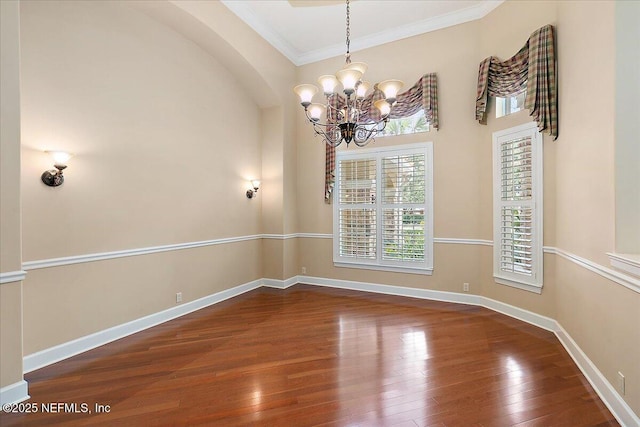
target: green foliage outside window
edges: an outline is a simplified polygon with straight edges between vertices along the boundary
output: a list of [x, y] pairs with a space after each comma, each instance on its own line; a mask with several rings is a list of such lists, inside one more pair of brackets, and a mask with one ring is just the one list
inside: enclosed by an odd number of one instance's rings
[[415, 114], [409, 117], [394, 119], [390, 119], [385, 128], [378, 136], [391, 136], [416, 133], [429, 131], [429, 124], [425, 117], [424, 111], [420, 110]]

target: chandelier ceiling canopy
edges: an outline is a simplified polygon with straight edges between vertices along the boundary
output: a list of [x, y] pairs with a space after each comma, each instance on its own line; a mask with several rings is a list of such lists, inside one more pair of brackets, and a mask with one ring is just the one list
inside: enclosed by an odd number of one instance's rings
[[[317, 86], [310, 84], [302, 84], [295, 87], [294, 91], [299, 97], [307, 118], [312, 125], [315, 133], [321, 136], [328, 145], [336, 147], [344, 141], [348, 146], [352, 141], [358, 146], [364, 146], [374, 139], [375, 135], [383, 131], [388, 121], [398, 93], [403, 86], [403, 82], [399, 80], [384, 80], [373, 87], [373, 91], [381, 91], [384, 95], [377, 98], [368, 93], [372, 87], [370, 83], [363, 80], [363, 76], [367, 69], [367, 65], [362, 62], [352, 62], [350, 55], [350, 13], [349, 0], [346, 0], [346, 43], [345, 66], [333, 75], [323, 75], [318, 78], [318, 82], [322, 88], [326, 100], [324, 104], [314, 103], [313, 98], [318, 91]], [[342, 85], [342, 95], [335, 89]]]

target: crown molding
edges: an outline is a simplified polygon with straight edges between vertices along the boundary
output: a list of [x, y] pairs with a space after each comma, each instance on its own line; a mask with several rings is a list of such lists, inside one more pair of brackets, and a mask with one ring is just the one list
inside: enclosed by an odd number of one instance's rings
[[224, 5], [274, 47], [296, 65], [302, 65], [295, 61], [302, 54], [278, 33], [250, 8], [249, 3], [235, 0], [219, 0]]
[[[504, 0], [488, 0], [479, 4], [454, 12], [415, 22], [351, 40], [351, 53], [361, 50], [425, 33], [480, 19], [504, 2]], [[297, 66], [303, 65], [334, 57], [343, 55], [345, 47], [343, 43], [336, 44], [307, 52], [301, 52], [297, 49], [254, 12], [248, 3], [230, 0], [221, 0], [221, 2], [262, 37]]]

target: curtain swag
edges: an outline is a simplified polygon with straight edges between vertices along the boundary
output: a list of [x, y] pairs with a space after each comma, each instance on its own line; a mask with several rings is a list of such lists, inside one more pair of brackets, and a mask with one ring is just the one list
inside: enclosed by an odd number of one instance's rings
[[[424, 74], [408, 91], [397, 94], [397, 102], [392, 109], [389, 119], [395, 119], [409, 117], [423, 109], [426, 119], [434, 129], [439, 130], [437, 88], [437, 78], [435, 73]], [[335, 158], [336, 148], [326, 144], [325, 159], [325, 202], [330, 204], [335, 181]], [[372, 94], [363, 100], [364, 120], [380, 120], [379, 110], [373, 106], [374, 102], [380, 99], [384, 99], [384, 94], [378, 89], [376, 85]], [[345, 102], [344, 97], [336, 95], [329, 100], [331, 106], [337, 109], [342, 108]]]
[[521, 93], [526, 91], [525, 106], [538, 124], [539, 132], [546, 131], [556, 140], [558, 136], [557, 92], [556, 81], [556, 68], [554, 46], [554, 28], [548, 24], [532, 33], [524, 46], [512, 57], [501, 63], [498, 58], [492, 56], [482, 61], [479, 66], [476, 105], [476, 120], [486, 125], [486, 112], [488, 96], [506, 97]]

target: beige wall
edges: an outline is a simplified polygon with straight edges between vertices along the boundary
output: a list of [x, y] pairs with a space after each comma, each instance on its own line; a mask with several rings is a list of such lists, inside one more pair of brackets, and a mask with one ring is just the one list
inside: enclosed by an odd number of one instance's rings
[[[560, 136], [556, 145], [556, 246], [601, 265], [608, 265], [607, 253], [615, 250], [615, 114], [615, 2], [576, 2], [566, 1], [558, 4], [558, 31]], [[626, 378], [626, 401], [636, 413], [640, 415], [640, 372], [638, 362], [640, 356], [640, 295], [560, 258], [557, 262], [557, 319], [596, 365], [612, 385], [617, 385], [617, 371], [622, 372]], [[587, 105], [597, 106], [598, 118], [584, 112]], [[596, 81], [598, 90], [593, 90]]]
[[[178, 29], [182, 34], [188, 34], [209, 52], [229, 66], [245, 88], [262, 108], [261, 144], [262, 154], [262, 188], [259, 195], [262, 199], [262, 232], [268, 234], [287, 234], [295, 232], [297, 225], [296, 200], [297, 172], [295, 134], [295, 123], [292, 119], [294, 103], [290, 93], [295, 81], [296, 67], [255, 32], [245, 25], [227, 8], [219, 2], [188, 1], [170, 2], [172, 9], [170, 19], [157, 11], [158, 4], [154, 4], [149, 13], [158, 19]], [[282, 244], [266, 241], [264, 254], [265, 278], [283, 280], [298, 271], [296, 241], [288, 241]], [[215, 43], [206, 40], [194, 29], [203, 24], [209, 31], [213, 30], [216, 35]], [[177, 27], [177, 10], [190, 18]], [[148, 9], [149, 2], [139, 2], [142, 9]]]
[[[19, 2], [15, 1], [1, 1], [0, 6], [0, 54], [0, 105], [1, 109], [0, 144], [1, 151], [0, 166], [0, 273], [16, 272], [22, 270], [21, 261], [21, 248], [20, 231], [21, 227], [20, 206], [20, 72], [19, 44], [20, 18]], [[0, 283], [0, 388], [20, 382], [23, 378], [22, 357], [22, 282]]]
[[[23, 209], [23, 248], [25, 261], [252, 234], [260, 232], [260, 200], [248, 200], [244, 195], [249, 179], [261, 176], [260, 110], [246, 94], [229, 70], [194, 44], [144, 15], [113, 2], [75, 2], [31, 1], [22, 3]], [[65, 173], [66, 183], [58, 188], [45, 187], [39, 180], [39, 174], [51, 164], [43, 149], [60, 149], [76, 153]]]
[[262, 277], [260, 260], [261, 248], [258, 240], [168, 252], [34, 270], [30, 271], [24, 287], [25, 312], [24, 317], [24, 354], [28, 355], [80, 337], [156, 313], [175, 305], [175, 292], [182, 292], [183, 302], [192, 301]]
[[[611, 252], [615, 249], [614, 119], [615, 69], [614, 14], [615, 2], [559, 2], [558, 15], [562, 24], [558, 29], [559, 78], [560, 86], [559, 108], [560, 136], [556, 144], [557, 162], [556, 188], [557, 194], [556, 213], [557, 217], [556, 244], [563, 249], [603, 265], [609, 264], [606, 252]], [[597, 105], [598, 120], [591, 120], [592, 114], [585, 114], [584, 105]], [[598, 19], [598, 26], [590, 25], [589, 20]], [[597, 80], [597, 91], [591, 90]], [[598, 60], [593, 60], [595, 52]]]
[[[262, 194], [276, 188], [270, 180], [252, 201], [245, 196], [249, 178], [261, 178], [263, 168], [272, 169], [273, 158], [262, 159], [262, 110], [231, 70], [208, 51], [207, 39], [190, 40], [142, 11], [121, 2], [22, 2], [22, 131], [23, 250], [25, 262], [260, 234], [262, 230]], [[32, 270], [25, 282], [25, 355], [175, 306], [176, 292], [183, 292], [183, 303], [263, 277], [261, 240], [257, 239], [236, 243], [95, 262]], [[38, 176], [51, 165], [42, 150], [58, 148], [76, 153], [65, 172], [66, 184], [57, 188], [44, 187]], [[279, 54], [271, 47], [272, 63], [282, 64]], [[277, 134], [271, 144], [279, 144]]]

